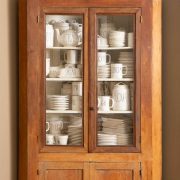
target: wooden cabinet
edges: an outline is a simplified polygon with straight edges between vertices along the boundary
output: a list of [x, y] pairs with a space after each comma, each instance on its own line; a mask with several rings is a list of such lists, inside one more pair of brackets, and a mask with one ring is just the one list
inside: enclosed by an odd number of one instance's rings
[[137, 163], [92, 163], [90, 166], [91, 170], [90, 179], [99, 180], [138, 180], [140, 179], [139, 168], [139, 164]]
[[88, 163], [84, 163], [64, 162], [47, 162], [45, 163], [40, 163], [39, 173], [40, 180], [66, 180], [81, 180], [85, 179], [88, 180], [89, 178], [89, 168]]
[[114, 0], [110, 1], [106, 0], [95, 1], [91, 0], [72, 0], [68, 2], [63, 0], [20, 0], [19, 7], [20, 26], [19, 31], [20, 56], [19, 67], [20, 71], [19, 96], [20, 114], [19, 133], [19, 180], [26, 180], [77, 179], [102, 180], [108, 179], [117, 180], [142, 179], [161, 180], [161, 0]]

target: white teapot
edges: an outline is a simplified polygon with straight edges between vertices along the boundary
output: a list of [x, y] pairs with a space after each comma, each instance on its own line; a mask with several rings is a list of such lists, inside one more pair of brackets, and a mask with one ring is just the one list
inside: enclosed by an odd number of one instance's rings
[[114, 105], [113, 110], [116, 111], [126, 111], [130, 110], [130, 93], [129, 86], [123, 83], [119, 83], [115, 85], [114, 86], [112, 93], [112, 97], [114, 100]]
[[67, 30], [63, 32], [60, 37], [60, 44], [64, 46], [77, 46], [78, 45], [79, 37], [78, 39], [78, 34], [73, 30]]

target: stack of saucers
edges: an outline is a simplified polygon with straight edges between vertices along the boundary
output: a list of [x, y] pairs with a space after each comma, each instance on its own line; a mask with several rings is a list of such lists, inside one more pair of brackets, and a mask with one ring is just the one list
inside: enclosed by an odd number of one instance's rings
[[131, 145], [133, 142], [133, 129], [132, 120], [131, 118], [121, 119], [106, 118], [102, 118], [103, 121], [102, 126], [102, 132], [106, 134], [112, 135], [116, 135], [117, 137], [117, 144], [120, 145]]
[[71, 145], [82, 145], [82, 125], [78, 125], [80, 124], [76, 125], [72, 125], [68, 126], [69, 143]]
[[98, 145], [102, 146], [106, 146], [111, 145], [109, 146], [117, 145], [117, 136], [116, 135], [101, 133], [99, 133], [98, 136]]
[[103, 66], [98, 66], [97, 72], [98, 74], [98, 78], [109, 78], [111, 74], [111, 68], [110, 64], [107, 64]]
[[117, 62], [123, 64], [125, 66], [127, 66], [127, 74], [123, 76], [126, 78], [133, 78], [134, 76], [134, 65], [133, 52], [120, 52], [119, 57]]
[[69, 108], [69, 101], [70, 97], [67, 95], [62, 95], [64, 96], [60, 95], [48, 95], [47, 98], [47, 105], [48, 109], [57, 110], [68, 110]]
[[112, 47], [124, 47], [125, 45], [125, 38], [126, 34], [125, 31], [121, 30], [117, 31], [110, 31], [109, 36], [109, 45]]

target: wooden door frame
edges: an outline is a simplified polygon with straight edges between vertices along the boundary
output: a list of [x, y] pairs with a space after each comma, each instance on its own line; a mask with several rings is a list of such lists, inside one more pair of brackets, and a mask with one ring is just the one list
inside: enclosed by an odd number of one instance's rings
[[[89, 47], [90, 47], [89, 62], [89, 67], [91, 67], [89, 70], [90, 74], [89, 81], [90, 86], [89, 97], [89, 130], [90, 134], [89, 141], [89, 146], [90, 152], [109, 153], [127, 153], [140, 152], [140, 131], [141, 105], [140, 107], [141, 101], [140, 93], [141, 77], [141, 41], [141, 25], [140, 21], [141, 15], [141, 8], [91, 8], [90, 11], [90, 24], [94, 24], [91, 26], [90, 33], [90, 39], [91, 39]], [[133, 140], [134, 142], [132, 146], [107, 146], [105, 147], [101, 146], [101, 147], [96, 145], [97, 143], [96, 135], [97, 129], [97, 75], [96, 68], [97, 70], [96, 55], [97, 50], [96, 52], [97, 47], [96, 38], [97, 35], [96, 30], [96, 16], [99, 15], [119, 15], [123, 16], [128, 15], [133, 15], [134, 17], [134, 28], [136, 33], [135, 42], [136, 46], [135, 47], [135, 52], [136, 66], [135, 64], [136, 74], [134, 82], [135, 84], [136, 82], [134, 98], [135, 97], [134, 113], [133, 122], [134, 126], [133, 130], [134, 136]]]
[[[42, 65], [39, 67], [44, 67], [41, 71], [40, 77], [39, 81], [41, 87], [40, 100], [41, 112], [40, 116], [39, 133], [39, 144], [40, 152], [60, 152], [58, 153], [67, 152], [88, 152], [88, 9], [86, 8], [58, 8], [54, 7], [52, 8], [46, 8], [40, 9], [40, 22], [41, 20], [39, 33], [40, 45], [40, 62], [38, 62]], [[83, 120], [83, 145], [81, 146], [60, 146], [56, 145], [52, 146], [47, 146], [45, 142], [45, 136], [46, 132], [45, 131], [46, 127], [45, 126], [46, 114], [45, 109], [46, 111], [46, 88], [45, 69], [45, 53], [44, 49], [46, 48], [45, 45], [45, 16], [48, 15], [57, 15], [55, 14], [70, 15], [82, 15], [83, 19], [84, 27], [84, 38], [83, 36], [84, 43], [82, 48], [83, 54], [83, 60], [84, 58], [83, 65], [83, 106], [82, 104], [83, 110], [83, 114], [82, 112]], [[40, 81], [42, 79], [44, 79], [44, 81]]]

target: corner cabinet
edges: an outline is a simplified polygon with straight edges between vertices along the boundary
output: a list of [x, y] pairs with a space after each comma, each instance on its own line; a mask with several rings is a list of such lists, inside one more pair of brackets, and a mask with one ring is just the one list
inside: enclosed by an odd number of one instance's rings
[[19, 125], [19, 180], [130, 180], [162, 180], [161, 163], [161, 0], [155, 0], [114, 0], [110, 1], [106, 0], [95, 1], [77, 0], [68, 1], [58, 0], [19, 0], [19, 47], [20, 51], [19, 72], [19, 114], [20, 118]]

